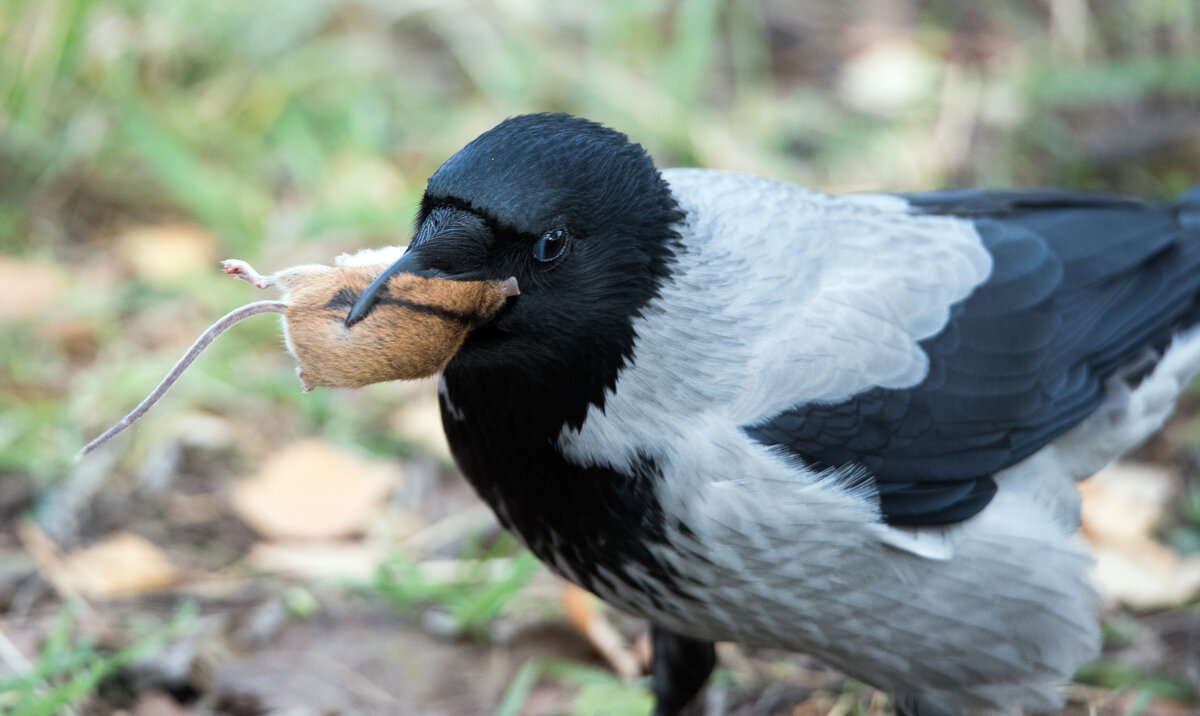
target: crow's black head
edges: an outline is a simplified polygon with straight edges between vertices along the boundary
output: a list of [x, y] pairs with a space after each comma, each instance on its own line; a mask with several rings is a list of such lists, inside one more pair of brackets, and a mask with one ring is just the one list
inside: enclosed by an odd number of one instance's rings
[[633, 346], [632, 320], [653, 296], [669, 271], [682, 214], [648, 154], [624, 135], [590, 121], [560, 114], [540, 114], [511, 118], [474, 140], [444, 163], [430, 180], [417, 219], [416, 236], [401, 263], [404, 270], [472, 280], [516, 276], [521, 292], [494, 320], [474, 331], [446, 373], [495, 369], [524, 371], [541, 382], [566, 382], [580, 393], [570, 422], [581, 421], [587, 403], [599, 403]]
[[614, 387], [620, 368], [632, 359], [636, 319], [669, 278], [675, 252], [682, 250], [677, 231], [684, 216], [646, 151], [623, 135], [594, 123], [560, 114], [515, 117], [480, 136], [449, 159], [430, 179], [418, 218], [417, 235], [405, 257], [420, 269], [471, 279], [516, 278], [521, 291], [491, 320], [475, 329], [444, 370], [443, 425], [458, 464], [479, 492], [540, 557], [565, 560], [587, 585], [598, 585], [600, 566], [616, 574], [635, 561], [648, 574], [662, 571], [647, 546], [663, 539], [664, 516], [653, 491], [658, 468], [650, 456], [626, 473], [602, 466], [583, 466], [565, 459], [555, 446], [564, 426], [581, 427], [592, 405], [603, 408], [607, 388]]
[[620, 133], [593, 122], [563, 114], [537, 114], [508, 119], [475, 139], [445, 162], [430, 179], [422, 207], [422, 220], [432, 208], [441, 204], [464, 205], [507, 228], [528, 234], [537, 234], [558, 221], [570, 218], [579, 232], [598, 235], [609, 229], [614, 221], [642, 223], [662, 218], [663, 205], [666, 188], [646, 151]]

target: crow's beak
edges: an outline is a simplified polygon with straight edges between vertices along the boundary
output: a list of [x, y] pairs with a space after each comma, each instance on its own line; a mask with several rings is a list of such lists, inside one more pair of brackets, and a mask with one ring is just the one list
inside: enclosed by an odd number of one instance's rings
[[390, 278], [401, 273], [421, 273], [423, 267], [416, 253], [411, 248], [372, 281], [355, 302], [345, 320], [345, 326], [350, 327], [359, 322], [369, 314], [377, 301], [380, 293]]
[[382, 295], [389, 279], [398, 274], [415, 274], [426, 278], [441, 277], [463, 280], [484, 280], [488, 278], [480, 262], [492, 237], [491, 231], [481, 217], [470, 211], [454, 206], [439, 206], [432, 209], [422, 222], [407, 251], [394, 263], [385, 270], [364, 290], [345, 319], [345, 326], [350, 327], [364, 319], [371, 311]]

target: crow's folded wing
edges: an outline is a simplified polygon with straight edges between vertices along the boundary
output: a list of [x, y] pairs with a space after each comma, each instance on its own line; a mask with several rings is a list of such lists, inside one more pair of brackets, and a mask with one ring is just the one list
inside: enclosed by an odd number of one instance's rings
[[1163, 350], [1174, 331], [1197, 320], [1196, 294], [1200, 291], [1200, 227], [1189, 226], [1180, 207], [1156, 206], [1118, 197], [1081, 192], [1040, 190], [1032, 191], [954, 191], [905, 197], [913, 213], [957, 216], [972, 223], [993, 261], [991, 275], [965, 299], [953, 305], [943, 330], [919, 343], [929, 358], [928, 373], [917, 386], [903, 389], [875, 387], [841, 401], [801, 404], [743, 428], [761, 443], [780, 447], [818, 468], [856, 465], [867, 469], [879, 490], [883, 518], [894, 524], [946, 524], [968, 518], [983, 508], [996, 491], [991, 475], [1024, 459], [1086, 417], [1103, 401], [1105, 381], [1120, 369]]

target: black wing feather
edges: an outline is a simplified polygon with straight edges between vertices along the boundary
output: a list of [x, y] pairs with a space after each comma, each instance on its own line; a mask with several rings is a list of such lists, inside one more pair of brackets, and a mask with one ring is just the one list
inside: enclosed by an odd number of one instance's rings
[[1200, 228], [1193, 219], [1198, 210], [1190, 205], [1157, 206], [1122, 197], [1074, 191], [1036, 190], [1032, 191], [952, 191], [906, 197], [915, 212], [953, 215], [971, 219], [994, 261], [993, 273], [965, 300], [953, 307], [945, 329], [920, 344], [930, 357], [929, 374], [919, 386], [904, 390], [872, 389], [839, 404], [804, 404], [744, 430], [761, 443], [781, 447], [818, 468], [864, 466], [875, 479], [884, 518], [894, 524], [934, 525], [961, 521], [981, 511], [996, 491], [991, 475], [1019, 462], [1084, 419], [1103, 401], [1105, 380], [1148, 350], [1163, 351], [1175, 331], [1200, 319], [1196, 301], [1200, 286]]

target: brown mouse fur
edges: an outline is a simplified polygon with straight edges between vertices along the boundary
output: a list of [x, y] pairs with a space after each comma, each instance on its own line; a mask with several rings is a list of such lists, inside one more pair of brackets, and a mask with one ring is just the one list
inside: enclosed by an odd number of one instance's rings
[[460, 347], [470, 330], [497, 313], [516, 286], [494, 281], [469, 282], [402, 274], [391, 277], [370, 315], [348, 328], [344, 319], [356, 299], [383, 268], [376, 266], [303, 266], [281, 271], [272, 277], [283, 292], [287, 305], [285, 332], [288, 347], [300, 364], [298, 372], [305, 391], [317, 387], [359, 387], [381, 381], [426, 377], [441, 370]]

